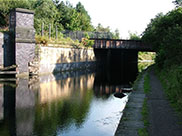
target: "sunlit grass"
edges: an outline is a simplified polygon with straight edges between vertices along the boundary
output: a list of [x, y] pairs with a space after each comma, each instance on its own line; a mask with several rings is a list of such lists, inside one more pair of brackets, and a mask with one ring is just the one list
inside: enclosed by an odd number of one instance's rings
[[146, 69], [150, 66], [156, 62], [154, 62], [156, 54], [153, 52], [139, 52], [138, 55], [138, 68], [139, 72], [141, 72]]

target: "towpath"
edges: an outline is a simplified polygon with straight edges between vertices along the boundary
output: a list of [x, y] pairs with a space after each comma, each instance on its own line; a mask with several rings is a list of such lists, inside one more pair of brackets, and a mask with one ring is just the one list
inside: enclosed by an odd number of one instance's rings
[[152, 136], [182, 136], [182, 121], [177, 115], [173, 108], [171, 106], [165, 95], [165, 94], [160, 82], [156, 76], [153, 69], [149, 72], [151, 90], [149, 94], [147, 95], [148, 99], [149, 117], [149, 134]]
[[[123, 114], [123, 116], [121, 119], [117, 129], [115, 133], [115, 136], [138, 136], [138, 131], [140, 128], [144, 128], [144, 126], [141, 113], [144, 99], [146, 98], [148, 107], [149, 115], [148, 114], [149, 122], [148, 131], [150, 136], [182, 136], [182, 119], [179, 118], [174, 110], [170, 105], [170, 104], [165, 95], [162, 87], [160, 82], [156, 76], [153, 69], [149, 70], [151, 71], [146, 71], [141, 78], [138, 83], [138, 86], [134, 92], [130, 95], [129, 100]], [[143, 90], [144, 77], [146, 73], [148, 73], [150, 78], [150, 83], [151, 89], [149, 93], [146, 96]]]

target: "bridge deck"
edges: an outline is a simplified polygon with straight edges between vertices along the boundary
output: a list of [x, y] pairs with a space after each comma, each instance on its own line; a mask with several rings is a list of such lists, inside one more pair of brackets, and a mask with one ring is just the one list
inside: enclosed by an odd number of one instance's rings
[[153, 52], [153, 50], [151, 46], [150, 45], [146, 45], [140, 40], [130, 40], [114, 39], [98, 39], [92, 38], [90, 39], [95, 41], [94, 42], [93, 48], [98, 49], [122, 49], [131, 50], [129, 49], [140, 51], [148, 51]]

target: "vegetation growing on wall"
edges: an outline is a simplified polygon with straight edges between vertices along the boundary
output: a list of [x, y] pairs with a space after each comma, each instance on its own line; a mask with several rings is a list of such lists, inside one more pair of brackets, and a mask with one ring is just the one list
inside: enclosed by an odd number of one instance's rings
[[81, 41], [77, 40], [73, 40], [70, 38], [69, 37], [65, 38], [63, 36], [59, 36], [59, 38], [55, 39], [57, 38], [50, 38], [47, 36], [43, 36], [37, 35], [35, 36], [36, 44], [39, 44], [43, 46], [49, 46], [47, 45], [51, 46], [49, 45], [56, 47], [66, 47], [77, 48], [81, 48], [85, 47], [88, 48], [93, 46], [94, 44], [94, 40], [90, 40], [88, 34], [86, 34], [84, 38], [83, 37]]

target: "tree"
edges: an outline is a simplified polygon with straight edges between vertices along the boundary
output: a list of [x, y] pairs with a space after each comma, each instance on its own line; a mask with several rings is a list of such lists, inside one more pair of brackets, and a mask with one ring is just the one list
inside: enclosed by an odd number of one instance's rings
[[115, 39], [119, 39], [120, 38], [120, 34], [118, 29], [116, 29], [113, 33], [113, 38]]
[[82, 6], [81, 2], [78, 2], [76, 6], [76, 11], [80, 13], [85, 14], [89, 16], [83, 5]]
[[182, 6], [182, 0], [177, 0], [173, 1], [173, 2], [177, 7]]
[[41, 24], [44, 23], [45, 25], [45, 29], [48, 30], [49, 23], [50, 24], [57, 24], [57, 19], [59, 15], [56, 6], [52, 0], [36, 0], [34, 4], [33, 5], [33, 9], [35, 9], [35, 25], [34, 25], [37, 32], [39, 33], [41, 28]]
[[83, 5], [82, 6], [81, 2], [78, 2], [76, 6], [76, 11], [81, 15], [79, 17], [81, 30], [88, 31], [93, 31], [93, 27], [91, 23], [91, 18], [88, 14], [88, 13], [85, 9]]
[[22, 0], [15, 0], [17, 1], [13, 0], [1, 0], [0, 5], [0, 25], [1, 29], [3, 27], [7, 27], [9, 23], [9, 14], [11, 10], [15, 8], [19, 8], [32, 9], [32, 8], [31, 4], [35, 1], [33, 0], [34, 1]]
[[140, 35], [139, 37], [137, 33], [133, 33], [129, 32], [129, 39], [132, 40], [141, 40]]
[[60, 17], [58, 20], [59, 20], [59, 23], [63, 25], [64, 29], [73, 30], [77, 30], [82, 31], [80, 30], [87, 31], [91, 31], [93, 30], [93, 26], [91, 24], [91, 19], [84, 7], [80, 2], [77, 4], [75, 8], [72, 5], [69, 1], [65, 1], [67, 2], [65, 4], [63, 1], [57, 6]]
[[[180, 7], [169, 12], [165, 15], [161, 14], [159, 14], [153, 19], [152, 19], [150, 23], [146, 29], [143, 34], [142, 39], [145, 43], [152, 45], [157, 54], [156, 61], [157, 64], [161, 67], [168, 67], [167, 64], [169, 64], [172, 62], [178, 64], [182, 64], [181, 59], [182, 61], [182, 53], [181, 55], [182, 49], [182, 45], [181, 47], [182, 39], [182, 8]], [[171, 61], [170, 63], [168, 62]]]
[[40, 33], [42, 23], [44, 23], [44, 28], [47, 32], [49, 24], [56, 25], [57, 25], [59, 31], [60, 30], [66, 29], [70, 30], [89, 31], [93, 31], [93, 27], [91, 23], [91, 19], [84, 7], [80, 2], [74, 8], [72, 5], [69, 1], [64, 2], [59, 0], [1, 0], [0, 5], [0, 27], [3, 28], [8, 26], [9, 20], [9, 12], [14, 8], [20, 8], [31, 9], [35, 11], [35, 23], [34, 27], [35, 27], [37, 33]]
[[95, 30], [97, 32], [110, 32], [111, 31], [109, 25], [108, 27], [104, 27], [99, 23]]

